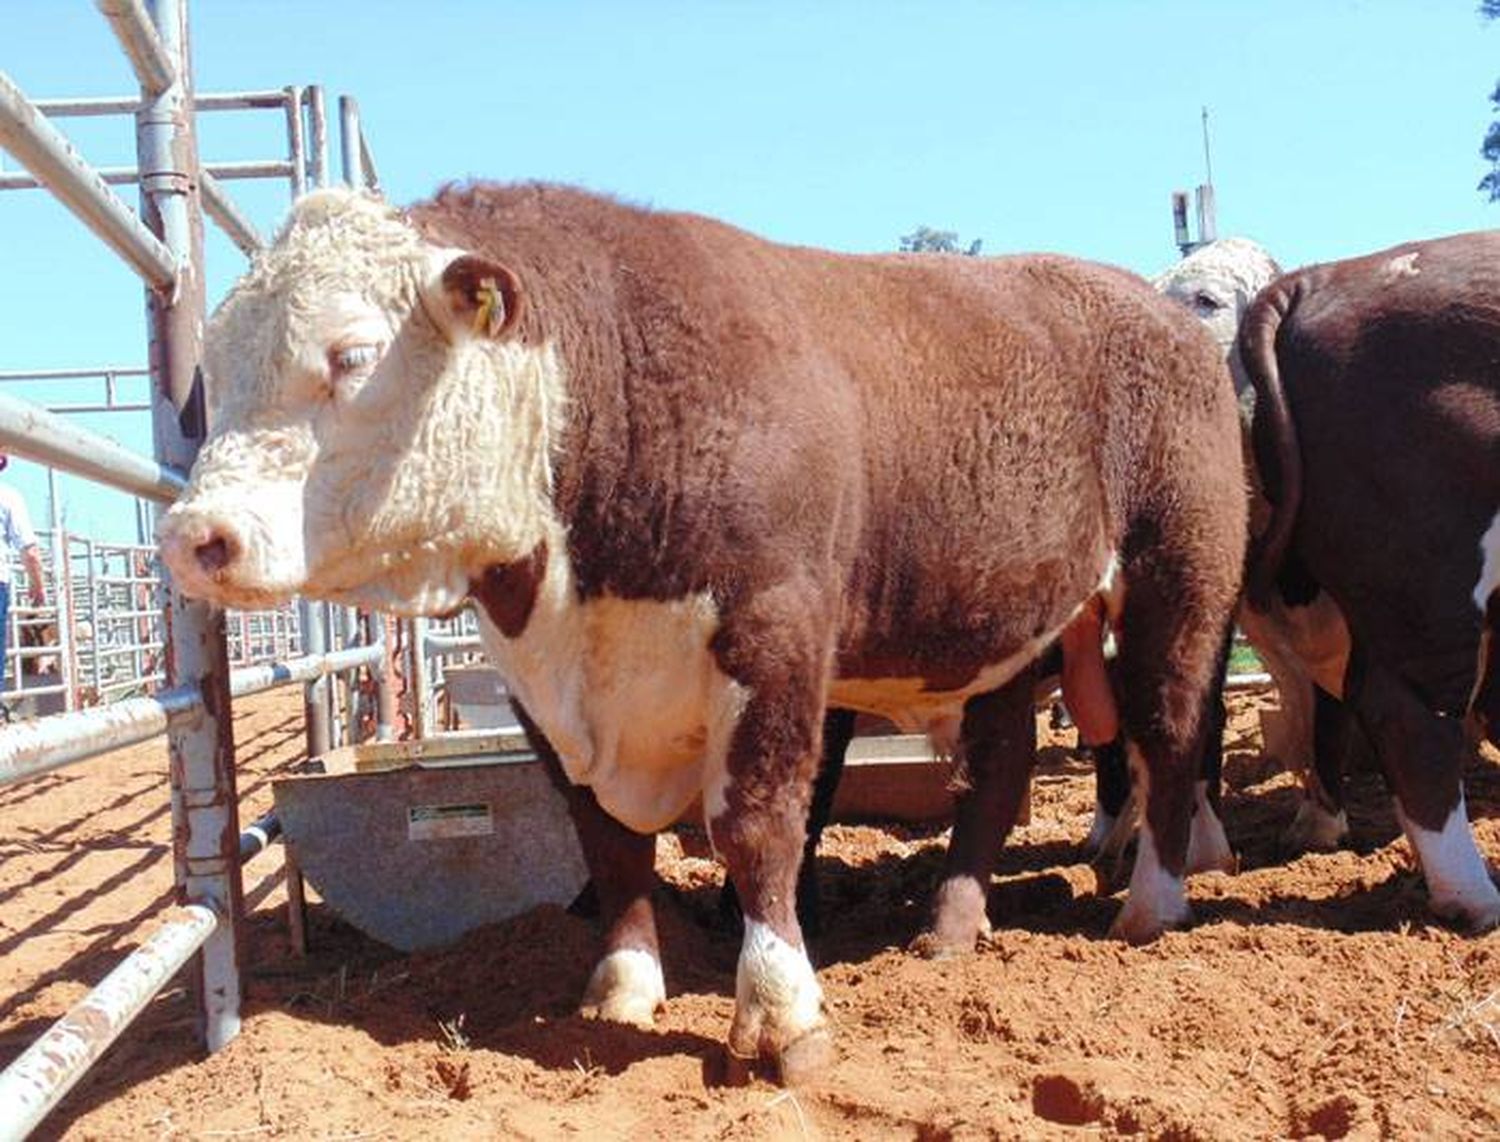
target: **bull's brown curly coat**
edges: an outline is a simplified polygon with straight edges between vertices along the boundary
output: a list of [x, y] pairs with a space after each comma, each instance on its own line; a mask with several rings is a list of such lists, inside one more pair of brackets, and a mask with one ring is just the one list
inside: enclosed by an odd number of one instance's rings
[[[620, 633], [673, 646], [714, 673], [714, 707], [657, 744], [661, 757], [695, 757], [715, 844], [738, 888], [747, 921], [731, 1050], [772, 1056], [795, 1079], [826, 1036], [794, 909], [794, 887], [824, 708], [866, 709], [948, 737], [970, 769], [933, 931], [943, 945], [965, 946], [985, 927], [983, 888], [1023, 784], [1007, 761], [1026, 664], [1103, 591], [1118, 630], [1118, 710], [1147, 787], [1143, 858], [1118, 930], [1145, 939], [1187, 914], [1182, 892], [1206, 699], [1240, 582], [1246, 510], [1235, 399], [1220, 350], [1190, 315], [1126, 272], [1060, 257], [849, 256], [772, 244], [707, 218], [638, 209], [568, 187], [451, 186], [398, 218], [353, 200], [323, 199], [303, 208], [259, 267], [263, 284], [226, 303], [214, 326], [253, 339], [264, 323], [247, 317], [308, 286], [306, 275], [277, 279], [280, 244], [292, 266], [329, 258], [346, 220], [382, 280], [360, 288], [377, 299], [361, 330], [386, 321], [397, 332], [390, 354], [349, 399], [353, 411], [446, 383], [427, 362], [464, 352], [464, 385], [483, 367], [509, 367], [505, 401], [551, 433], [544, 483], [536, 483], [528, 456], [495, 487], [545, 489], [545, 502], [523, 503], [526, 528], [492, 547], [506, 556], [464, 571], [492, 622], [521, 692], [575, 652], [635, 669], [658, 660], [619, 645]], [[608, 796], [588, 776], [594, 708], [586, 685], [564, 715], [535, 701], [527, 711], [575, 783], [571, 800], [604, 911], [607, 950], [589, 994], [604, 1015], [646, 1019], [662, 992], [649, 892], [653, 841], [620, 823], [624, 781], [648, 778], [641, 741], [619, 754]], [[461, 529], [459, 554], [483, 549], [474, 519], [452, 495], [423, 532], [372, 499], [388, 589], [430, 607], [452, 593], [417, 578], [424, 567], [445, 578], [443, 529]], [[192, 556], [234, 527], [234, 482], [222, 472], [194, 471], [214, 510], [198, 510], [192, 490], [162, 527], [167, 557], [206, 594], [254, 590], [231, 565], [195, 572]], [[331, 463], [390, 463], [339, 439], [338, 400], [306, 429], [291, 429], [309, 486], [341, 487]], [[304, 590], [318, 592], [322, 559], [335, 568], [330, 590], [351, 597], [357, 552], [313, 550], [325, 538], [310, 507]], [[255, 450], [230, 419], [204, 453], [233, 465]], [[316, 517], [357, 538], [365, 517], [320, 507]], [[435, 440], [431, 427], [387, 420], [392, 440]], [[422, 265], [446, 249], [454, 252], [439, 282], [422, 285]], [[523, 377], [561, 377], [562, 391], [527, 398]], [[388, 536], [420, 538], [421, 561], [401, 561]], [[610, 733], [635, 733], [625, 718], [616, 695]], [[573, 641], [556, 645], [536, 633], [551, 621]], [[460, 456], [467, 485], [484, 486], [485, 473]], [[398, 469], [356, 492], [403, 484]], [[337, 278], [346, 294], [359, 275], [347, 267]], [[692, 791], [678, 784], [654, 813]], [[322, 349], [292, 346], [314, 363]]]

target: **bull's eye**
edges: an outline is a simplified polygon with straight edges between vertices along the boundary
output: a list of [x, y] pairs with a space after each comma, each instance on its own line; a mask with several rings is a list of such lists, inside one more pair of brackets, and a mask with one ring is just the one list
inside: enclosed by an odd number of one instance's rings
[[335, 378], [358, 373], [367, 370], [377, 362], [381, 354], [381, 346], [374, 344], [357, 344], [336, 349], [330, 352], [330, 371]]
[[1193, 307], [1201, 312], [1212, 313], [1224, 308], [1224, 304], [1217, 298], [1206, 292], [1198, 292], [1193, 299]]

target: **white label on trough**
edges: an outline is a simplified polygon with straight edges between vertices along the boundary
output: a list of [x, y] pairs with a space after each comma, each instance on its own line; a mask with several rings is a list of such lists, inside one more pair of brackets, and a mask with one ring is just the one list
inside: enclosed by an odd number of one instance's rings
[[408, 807], [408, 836], [410, 841], [418, 841], [490, 835], [495, 831], [490, 803], [471, 803], [448, 805], [421, 805]]

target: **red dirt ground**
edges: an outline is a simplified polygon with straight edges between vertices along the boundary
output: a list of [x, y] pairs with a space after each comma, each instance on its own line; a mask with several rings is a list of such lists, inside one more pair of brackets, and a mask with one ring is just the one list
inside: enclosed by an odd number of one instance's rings
[[[1197, 925], [1140, 950], [1104, 938], [1118, 901], [1096, 898], [1078, 850], [1093, 802], [1089, 772], [1046, 730], [1032, 821], [1009, 844], [990, 901], [996, 936], [972, 957], [926, 963], [902, 951], [920, 924], [946, 839], [939, 830], [834, 826], [820, 858], [829, 928], [816, 953], [838, 1036], [839, 1059], [818, 1086], [786, 1094], [760, 1078], [737, 1088], [714, 1083], [731, 1011], [737, 938], [714, 923], [719, 869], [668, 836], [658, 850], [669, 1009], [653, 1033], [585, 1021], [572, 1012], [593, 960], [591, 924], [550, 908], [475, 933], [445, 952], [404, 957], [365, 938], [314, 904], [309, 958], [289, 955], [277, 852], [250, 866], [249, 991], [242, 1035], [211, 1059], [195, 1047], [190, 1006], [180, 985], [165, 992], [39, 1130], [37, 1138], [718, 1138], [1040, 1138], [1495, 1137], [1500, 1134], [1500, 935], [1470, 938], [1429, 921], [1422, 889], [1377, 777], [1356, 774], [1351, 789], [1355, 850], [1285, 861], [1274, 839], [1295, 806], [1291, 781], [1258, 754], [1257, 713], [1268, 697], [1236, 698], [1227, 757], [1226, 819], [1244, 870], [1191, 882]], [[136, 943], [170, 893], [169, 823], [161, 742], [123, 751], [0, 793], [0, 1065], [9, 1062]], [[269, 779], [301, 760], [300, 694], [284, 691], [239, 702], [236, 721], [246, 818], [269, 807]], [[1483, 850], [1500, 855], [1500, 758], [1488, 753], [1469, 767], [1469, 803]]]

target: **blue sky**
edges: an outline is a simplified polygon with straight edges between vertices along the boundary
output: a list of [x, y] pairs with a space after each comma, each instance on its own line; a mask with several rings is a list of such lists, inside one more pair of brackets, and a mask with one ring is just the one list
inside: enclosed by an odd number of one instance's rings
[[[1210, 108], [1220, 233], [1257, 237], [1288, 267], [1360, 253], [1416, 237], [1497, 225], [1500, 213], [1473, 189], [1486, 169], [1478, 153], [1500, 64], [1500, 23], [1486, 25], [1472, 0], [1266, 0], [1253, 4], [1054, 0], [1023, 3], [744, 2], [478, 3], [456, 0], [200, 0], [192, 6], [196, 81], [205, 92], [315, 83], [356, 96], [387, 193], [406, 202], [453, 178], [544, 179], [578, 183], [648, 205], [709, 213], [778, 240], [856, 251], [889, 249], [920, 223], [983, 239], [985, 253], [1055, 249], [1154, 273], [1174, 259], [1168, 194], [1203, 180], [1200, 107]], [[141, 292], [133, 276], [40, 191], [0, 193], [0, 370], [144, 362]], [[128, 93], [135, 83], [105, 21], [86, 0], [6, 0], [0, 37], [0, 65], [31, 98]], [[223, 160], [281, 157], [285, 140], [276, 114], [210, 116], [201, 129], [204, 156]], [[131, 509], [65, 480], [70, 527], [111, 538], [131, 536]], [[133, 161], [129, 120], [71, 120], [61, 126], [98, 166]], [[282, 186], [233, 183], [236, 199], [266, 233], [287, 204]], [[244, 263], [217, 237], [209, 244], [211, 302]], [[8, 472], [42, 518], [47, 512], [43, 472], [21, 461]], [[86, 419], [140, 449], [149, 446], [144, 416]], [[26, 393], [44, 403], [82, 400], [82, 390]]]

